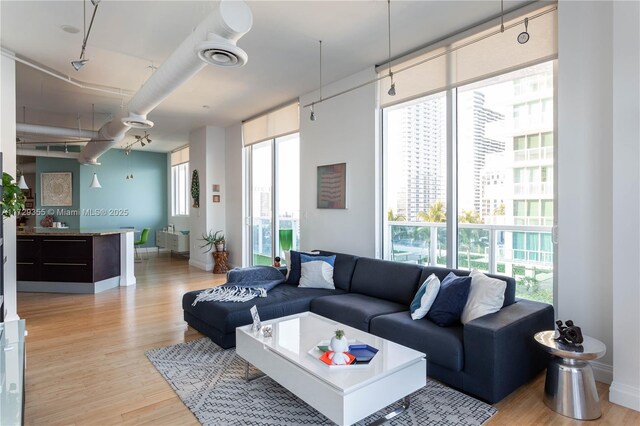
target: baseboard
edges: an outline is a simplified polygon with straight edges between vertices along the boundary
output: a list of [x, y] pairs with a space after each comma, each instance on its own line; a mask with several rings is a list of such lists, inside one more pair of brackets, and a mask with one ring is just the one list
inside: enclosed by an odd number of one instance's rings
[[609, 401], [616, 404], [632, 409], [636, 411], [640, 411], [640, 388], [631, 386], [614, 381], [610, 386], [609, 395]]
[[195, 260], [196, 259], [190, 259], [189, 262], [189, 266], [193, 266], [206, 271], [212, 271], [213, 269], [213, 264], [209, 264]]
[[595, 380], [607, 384], [611, 384], [613, 380], [613, 369], [611, 365], [610, 365], [595, 361], [591, 361], [590, 363], [593, 369], [594, 375]]

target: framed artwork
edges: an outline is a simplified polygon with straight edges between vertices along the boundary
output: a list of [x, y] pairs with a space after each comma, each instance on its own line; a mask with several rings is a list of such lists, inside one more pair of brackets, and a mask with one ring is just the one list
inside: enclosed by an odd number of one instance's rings
[[220, 195], [213, 195], [212, 197], [212, 201], [215, 203], [219, 203], [221, 200], [221, 199]]
[[220, 192], [220, 185], [218, 184], [213, 184], [212, 187], [212, 191], [215, 192]]
[[72, 206], [72, 172], [56, 172], [54, 173], [41, 173], [41, 206]]
[[31, 190], [30, 188], [28, 189], [21, 189], [22, 193], [27, 199], [32, 198]]
[[330, 165], [318, 166], [317, 171], [317, 208], [322, 209], [346, 209], [346, 163], [339, 163]]
[[26, 201], [25, 204], [25, 208], [28, 209], [33, 209], [34, 207], [34, 202], [32, 201]]

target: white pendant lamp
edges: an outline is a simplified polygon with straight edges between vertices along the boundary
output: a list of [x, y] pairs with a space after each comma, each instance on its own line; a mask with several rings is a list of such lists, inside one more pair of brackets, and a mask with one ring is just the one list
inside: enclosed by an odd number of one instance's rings
[[24, 190], [28, 190], [29, 188], [25, 180], [24, 175], [21, 175], [18, 181], [18, 186], [19, 188]]
[[93, 176], [92, 180], [90, 184], [90, 188], [102, 188], [102, 187], [99, 181], [96, 173], [94, 173]]

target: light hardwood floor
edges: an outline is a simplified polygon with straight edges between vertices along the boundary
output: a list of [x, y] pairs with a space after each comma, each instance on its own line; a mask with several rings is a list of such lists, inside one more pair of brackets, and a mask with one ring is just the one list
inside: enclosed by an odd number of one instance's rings
[[[152, 253], [149, 260], [136, 264], [137, 285], [130, 288], [117, 288], [95, 295], [74, 295], [31, 293], [18, 293], [18, 313], [27, 323], [26, 424], [105, 425], [117, 424], [194, 425], [199, 423], [143, 354], [146, 350], [200, 338], [201, 334], [187, 327], [182, 318], [181, 297], [186, 291], [205, 288], [224, 281], [224, 275], [214, 275], [189, 266], [185, 259], [161, 253], [159, 257]], [[489, 423], [493, 425], [538, 424], [570, 425], [583, 423], [560, 416], [545, 407], [542, 400], [543, 375], [497, 404], [499, 412]], [[608, 385], [598, 384], [604, 415], [600, 420], [588, 424], [640, 424], [640, 413], [607, 403]]]

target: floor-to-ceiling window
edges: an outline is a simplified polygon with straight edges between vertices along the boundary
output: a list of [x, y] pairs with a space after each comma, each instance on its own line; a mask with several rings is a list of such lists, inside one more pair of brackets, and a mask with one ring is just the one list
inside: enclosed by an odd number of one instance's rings
[[512, 276], [517, 280], [517, 297], [553, 302], [553, 249], [552, 238], [554, 191], [553, 169], [554, 165], [553, 62], [548, 62], [454, 89], [457, 95], [458, 207], [458, 268], [475, 269]]
[[300, 207], [299, 158], [299, 135], [298, 133], [258, 143], [246, 148], [251, 172], [250, 176], [251, 232], [251, 265], [271, 265], [276, 256], [281, 257], [284, 265], [284, 250], [298, 249], [300, 244], [299, 211]]
[[243, 265], [273, 265], [275, 257], [281, 257], [281, 264], [285, 264], [284, 251], [300, 248], [300, 149], [299, 126], [299, 103], [296, 101], [250, 119], [243, 122], [242, 129], [244, 163], [243, 210], [245, 217], [245, 225], [243, 233]]
[[446, 248], [447, 232], [446, 214], [447, 204], [447, 177], [446, 98], [444, 92], [384, 109], [385, 140], [383, 145], [386, 182], [384, 231], [388, 244], [385, 244], [385, 258], [395, 260], [430, 265], [447, 266], [447, 252]]
[[[380, 88], [379, 96], [382, 113], [382, 181], [383, 193], [381, 215], [383, 256], [387, 259], [424, 265], [476, 270], [512, 276], [517, 281], [516, 296], [553, 303], [554, 283], [554, 183], [555, 157], [554, 72], [557, 53], [557, 8], [553, 5], [544, 5], [538, 9], [505, 19], [503, 29], [498, 25], [470, 30], [437, 43], [431, 48], [379, 66]], [[536, 26], [535, 34], [524, 40], [521, 33], [526, 25]]]

